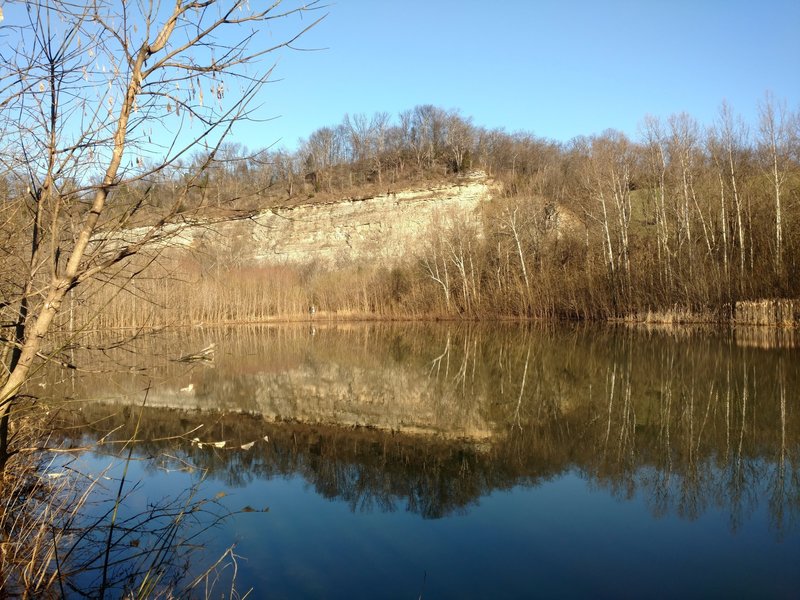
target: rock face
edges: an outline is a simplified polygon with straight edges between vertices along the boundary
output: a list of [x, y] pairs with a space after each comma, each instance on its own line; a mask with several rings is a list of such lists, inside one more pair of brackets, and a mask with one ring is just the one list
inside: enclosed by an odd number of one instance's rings
[[464, 177], [456, 183], [423, 189], [389, 193], [366, 199], [346, 200], [328, 203], [266, 210], [247, 220], [223, 223], [214, 227], [213, 232], [201, 227], [187, 229], [181, 234], [180, 245], [224, 247], [241, 262], [261, 264], [300, 264], [313, 262], [328, 268], [368, 261], [372, 264], [390, 266], [420, 246], [430, 228], [449, 224], [456, 220], [476, 220], [478, 205], [490, 199], [490, 187], [484, 173], [476, 172]]
[[[228, 220], [191, 221], [167, 224], [163, 229], [158, 249], [195, 250], [206, 256], [225, 257], [227, 265], [246, 266], [315, 265], [330, 270], [345, 266], [357, 266], [367, 263], [372, 266], [392, 267], [406, 258], [423, 254], [428, 243], [442, 238], [436, 231], [445, 232], [454, 225], [469, 226], [479, 237], [484, 232], [480, 208], [492, 198], [500, 188], [481, 171], [474, 171], [448, 183], [388, 193], [366, 198], [350, 198], [329, 202], [267, 209], [240, 219]], [[569, 240], [582, 244], [585, 237], [585, 226], [573, 212], [561, 206], [538, 199], [537, 215], [544, 218], [543, 244], [553, 244]], [[138, 242], [150, 229], [144, 226], [113, 233], [111, 238], [130, 244]]]

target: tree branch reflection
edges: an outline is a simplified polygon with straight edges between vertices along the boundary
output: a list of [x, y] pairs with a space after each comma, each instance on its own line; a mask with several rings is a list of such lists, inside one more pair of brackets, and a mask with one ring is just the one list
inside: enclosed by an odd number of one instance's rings
[[[225, 449], [193, 445], [190, 441], [142, 442], [137, 451], [143, 455], [174, 455], [234, 487], [257, 479], [301, 475], [321, 496], [346, 502], [353, 511], [410, 511], [430, 519], [466, 511], [492, 491], [534, 485], [571, 471], [620, 498], [644, 497], [653, 514], [696, 519], [712, 507], [727, 512], [732, 530], [740, 528], [760, 505], [767, 508], [776, 533], [797, 525], [800, 503], [798, 379], [796, 349], [739, 346], [730, 334], [643, 333], [611, 328], [542, 329], [515, 325], [487, 328], [473, 323], [440, 325], [319, 325], [311, 337], [305, 328], [234, 329], [215, 334], [195, 332], [175, 340], [168, 336], [127, 356], [145, 363], [147, 357], [177, 354], [173, 345], [204, 347], [211, 340], [219, 347], [215, 367], [191, 370], [166, 360], [159, 365], [160, 389], [145, 412], [141, 429], [151, 441], [202, 425], [204, 437], [228, 441]], [[84, 378], [64, 393], [70, 398], [94, 398], [61, 415], [72, 436], [99, 437], [117, 426], [116, 439], [127, 439], [126, 400], [117, 394], [127, 385], [134, 393], [130, 372], [100, 380]], [[256, 440], [249, 450], [239, 448]]]

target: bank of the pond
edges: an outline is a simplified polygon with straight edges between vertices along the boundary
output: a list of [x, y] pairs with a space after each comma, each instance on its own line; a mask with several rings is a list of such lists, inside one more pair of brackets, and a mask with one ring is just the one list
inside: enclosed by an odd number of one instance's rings
[[619, 317], [585, 317], [580, 315], [530, 316], [499, 314], [460, 314], [431, 312], [423, 314], [404, 313], [384, 314], [366, 311], [342, 310], [319, 310], [313, 305], [296, 313], [243, 318], [225, 318], [203, 321], [180, 318], [162, 322], [155, 319], [139, 325], [126, 325], [121, 321], [108, 322], [103, 326], [97, 326], [102, 317], [78, 328], [66, 326], [66, 333], [101, 335], [114, 332], [156, 332], [169, 329], [212, 329], [216, 327], [305, 324], [312, 327], [327, 324], [360, 323], [480, 323], [485, 324], [534, 323], [548, 328], [570, 323], [600, 323], [663, 327], [690, 328], [706, 326], [712, 328], [725, 327], [737, 330], [737, 337], [767, 340], [772, 339], [779, 340], [778, 345], [791, 344], [800, 326], [800, 299], [764, 299], [756, 301], [743, 301], [713, 309], [691, 309], [677, 306], [671, 309], [635, 311]]

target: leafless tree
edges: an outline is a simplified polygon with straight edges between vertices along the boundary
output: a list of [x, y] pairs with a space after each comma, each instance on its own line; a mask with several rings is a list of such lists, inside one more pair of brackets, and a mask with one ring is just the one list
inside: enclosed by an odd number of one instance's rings
[[453, 112], [447, 116], [446, 125], [446, 142], [448, 150], [452, 158], [453, 170], [460, 173], [465, 167], [465, 161], [471, 148], [474, 146], [473, 135], [473, 129], [469, 119], [462, 118], [457, 112]]
[[[15, 254], [15, 293], [3, 299], [3, 317], [8, 332], [6, 360], [0, 382], [0, 469], [9, 457], [8, 432], [11, 409], [31, 374], [52, 352], [47, 337], [71, 290], [119, 271], [131, 258], [176, 232], [185, 220], [185, 202], [236, 123], [253, 118], [253, 101], [271, 74], [268, 54], [291, 45], [317, 21], [294, 22], [305, 14], [321, 7], [315, 2], [285, 6], [280, 1], [263, 5], [245, 0], [177, 0], [166, 2], [88, 0], [68, 3], [44, 0], [35, 3], [5, 2], [2, 29], [4, 51], [0, 55], [0, 150], [3, 175], [14, 180], [18, 209], [14, 222], [25, 245], [24, 253]], [[168, 201], [153, 202], [147, 186], [154, 177], [170, 168], [182, 172]], [[142, 185], [142, 192], [121, 205], [115, 202], [118, 191]], [[197, 165], [184, 158], [197, 149], [205, 150], [206, 159]], [[289, 31], [281, 41], [260, 33], [267, 25], [274, 31]]]
[[720, 155], [717, 161], [723, 170], [724, 184], [729, 184], [732, 195], [736, 225], [735, 229], [739, 244], [739, 287], [742, 291], [745, 281], [745, 269], [747, 250], [747, 239], [745, 233], [745, 208], [740, 189], [740, 150], [744, 146], [746, 135], [746, 129], [744, 124], [734, 118], [732, 110], [727, 103], [723, 103], [721, 107], [718, 121], [712, 134], [715, 141], [712, 146], [719, 149]]
[[758, 141], [762, 166], [769, 176], [773, 189], [775, 212], [775, 239], [774, 258], [776, 271], [780, 277], [783, 268], [783, 220], [782, 199], [783, 189], [786, 181], [790, 151], [791, 128], [789, 115], [784, 104], [777, 103], [771, 94], [767, 94], [759, 107], [759, 136]]

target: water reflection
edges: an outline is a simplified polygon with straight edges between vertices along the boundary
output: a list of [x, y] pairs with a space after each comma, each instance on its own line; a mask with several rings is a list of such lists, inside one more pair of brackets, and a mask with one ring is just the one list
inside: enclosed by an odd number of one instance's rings
[[[63, 423], [91, 439], [112, 432], [107, 441], [131, 437], [146, 381], [136, 370], [148, 366], [147, 382], [156, 377], [142, 415], [138, 452], [146, 456], [171, 456], [204, 470], [231, 486], [242, 486], [256, 479], [299, 474], [323, 497], [344, 501], [354, 510], [408, 511], [433, 519], [464, 511], [494, 490], [530, 486], [575, 469], [594, 484], [622, 499], [640, 495], [655, 516], [670, 514], [693, 520], [709, 510], [723, 511], [736, 531], [759, 506], [767, 507], [774, 532], [796, 531], [800, 499], [800, 436], [798, 350], [736, 345], [736, 338], [726, 333], [692, 335], [599, 328], [482, 327], [473, 324], [316, 326], [313, 331], [303, 326], [172, 332], [136, 341], [135, 352], [109, 350], [109, 360], [126, 368], [60, 382], [60, 390], [67, 399], [92, 399], [62, 413]], [[172, 359], [216, 342], [215, 362], [189, 365]], [[225, 441], [224, 449], [208, 444]]]

